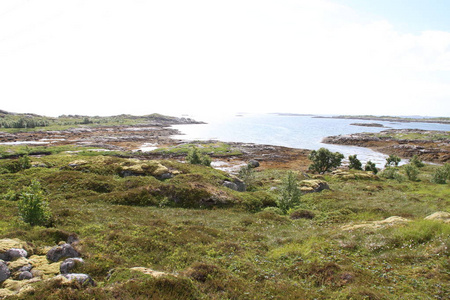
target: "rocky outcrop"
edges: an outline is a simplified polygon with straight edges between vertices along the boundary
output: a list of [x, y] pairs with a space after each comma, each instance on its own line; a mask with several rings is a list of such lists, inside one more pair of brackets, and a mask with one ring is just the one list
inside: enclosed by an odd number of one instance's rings
[[246, 186], [244, 182], [238, 178], [233, 176], [231, 180], [226, 180], [223, 182], [223, 186], [236, 191], [241, 192], [245, 192], [246, 190]]
[[350, 231], [358, 229], [375, 229], [396, 225], [403, 224], [409, 221], [410, 220], [397, 216], [393, 216], [384, 220], [378, 221], [367, 222], [358, 224], [355, 224], [345, 225], [340, 228], [345, 231]]
[[[79, 258], [80, 254], [71, 244], [62, 242], [57, 246], [51, 248], [43, 253], [42, 250], [33, 248], [25, 242], [17, 239], [2, 239], [0, 242], [0, 253], [5, 260], [0, 260], [0, 298], [13, 295], [20, 296], [33, 289], [33, 283], [44, 280], [58, 280], [65, 283], [76, 281], [82, 285], [96, 285], [93, 280], [88, 274], [71, 273], [76, 266], [83, 263], [83, 259]], [[70, 235], [68, 239], [72, 242], [77, 243], [79, 239], [74, 235]], [[30, 256], [31, 253], [37, 253]], [[67, 258], [62, 262], [63, 258]]]
[[438, 211], [440, 212], [436, 212], [426, 217], [425, 216], [425, 220], [433, 220], [440, 221], [446, 223], [450, 223], [450, 213], [448, 212]]
[[60, 273], [63, 274], [69, 274], [74, 269], [78, 266], [84, 264], [84, 260], [81, 258], [68, 258], [61, 263], [60, 268]]
[[303, 193], [307, 193], [320, 192], [326, 189], [330, 189], [328, 183], [325, 181], [318, 179], [313, 179], [309, 180], [304, 180], [300, 182], [300, 189]]
[[125, 177], [128, 176], [152, 176], [161, 179], [167, 179], [171, 178], [176, 175], [180, 173], [177, 171], [171, 171], [166, 167], [157, 161], [152, 160], [150, 161], [142, 161], [135, 159], [130, 159], [120, 167], [121, 171], [120, 172], [121, 176]]
[[345, 180], [350, 180], [354, 179], [363, 180], [375, 180], [379, 179], [379, 177], [371, 172], [369, 171], [351, 171], [353, 172], [342, 170], [343, 169], [339, 169], [332, 172], [331, 171], [331, 175], [340, 179]]
[[450, 141], [448, 132], [442, 131], [433, 131], [413, 129], [390, 129], [375, 133], [360, 133], [327, 137], [322, 140], [323, 143], [332, 144], [348, 145], [364, 147], [368, 147], [375, 150], [389, 155], [394, 154], [403, 158], [409, 158], [416, 155], [421, 159], [425, 161], [440, 163], [444, 163], [450, 161]]
[[10, 277], [11, 274], [9, 269], [5, 261], [1, 260], [0, 261], [0, 283], [1, 283]]
[[174, 274], [166, 273], [168, 272], [157, 271], [149, 268], [141, 267], [132, 267], [134, 268], [130, 268], [130, 270], [137, 271], [147, 275], [149, 275], [156, 278], [170, 275], [175, 276]]
[[49, 261], [56, 262], [64, 258], [70, 258], [79, 257], [80, 255], [70, 244], [66, 243], [63, 244], [58, 246], [53, 247], [47, 254], [46, 257]]

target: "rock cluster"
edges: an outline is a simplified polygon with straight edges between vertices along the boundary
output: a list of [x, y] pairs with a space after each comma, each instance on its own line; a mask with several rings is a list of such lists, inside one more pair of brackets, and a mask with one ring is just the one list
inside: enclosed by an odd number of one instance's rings
[[[19, 295], [32, 289], [31, 283], [44, 280], [60, 280], [71, 281], [75, 280], [83, 284], [88, 284], [95, 285], [95, 283], [89, 275], [83, 274], [71, 273], [77, 266], [84, 263], [79, 253], [72, 244], [62, 242], [58, 245], [51, 248], [47, 251], [33, 248], [27, 243], [18, 239], [0, 239], [0, 298], [12, 295]], [[78, 242], [71, 238], [69, 242]]]

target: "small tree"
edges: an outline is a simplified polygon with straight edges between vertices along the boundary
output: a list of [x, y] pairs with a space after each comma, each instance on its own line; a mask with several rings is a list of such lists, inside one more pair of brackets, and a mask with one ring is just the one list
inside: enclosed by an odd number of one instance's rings
[[446, 164], [436, 169], [432, 176], [432, 180], [430, 180], [434, 183], [441, 184], [445, 184], [448, 178], [449, 180], [450, 178], [450, 164], [446, 163]]
[[240, 168], [238, 177], [244, 182], [248, 190], [251, 190], [254, 184], [255, 180], [255, 173], [254, 168], [253, 168], [249, 165], [245, 165]]
[[349, 158], [349, 169], [362, 170], [362, 164], [360, 160], [358, 159], [356, 154], [354, 155], [350, 155]]
[[409, 180], [412, 181], [417, 181], [418, 179], [419, 170], [418, 169], [414, 164], [409, 164], [404, 166], [404, 169]]
[[401, 158], [395, 155], [389, 155], [389, 156], [386, 160], [385, 168], [386, 167], [397, 167], [399, 163], [401, 160]]
[[33, 226], [38, 225], [47, 225], [50, 220], [51, 216], [51, 212], [49, 208], [39, 181], [33, 180], [30, 186], [24, 188], [19, 194], [18, 200], [19, 198], [18, 206], [19, 214], [24, 222], [28, 223]]
[[411, 158], [410, 163], [413, 165], [419, 168], [424, 167], [425, 164], [421, 161], [417, 155], [415, 155]]
[[375, 174], [379, 173], [378, 172], [378, 169], [376, 168], [376, 164], [372, 162], [369, 159], [366, 164], [364, 170], [367, 171], [371, 171]]
[[293, 171], [289, 171], [286, 177], [283, 179], [282, 184], [280, 191], [280, 195], [278, 199], [278, 206], [285, 214], [290, 209], [301, 203], [300, 202], [301, 192], [299, 188], [298, 189], [298, 184], [297, 177]]
[[189, 149], [186, 159], [186, 161], [187, 161], [192, 164], [199, 164], [207, 166], [210, 166], [211, 164], [211, 160], [209, 156], [207, 155], [201, 154], [197, 147], [194, 146]]
[[340, 166], [344, 155], [338, 152], [334, 153], [325, 148], [320, 148], [318, 151], [314, 150], [309, 154], [308, 159], [312, 161], [312, 163], [309, 167], [310, 170], [317, 172], [320, 174], [322, 174], [332, 169]]

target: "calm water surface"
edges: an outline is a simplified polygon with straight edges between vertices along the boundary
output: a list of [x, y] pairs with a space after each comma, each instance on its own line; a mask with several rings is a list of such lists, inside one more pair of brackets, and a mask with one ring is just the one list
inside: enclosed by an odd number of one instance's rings
[[[262, 114], [258, 115], [246, 115], [207, 119], [195, 118], [207, 122], [207, 124], [179, 125], [173, 127], [184, 133], [174, 137], [185, 140], [218, 140], [226, 142], [240, 142], [273, 145], [314, 150], [325, 147], [334, 152], [340, 151], [346, 158], [350, 155], [357, 154], [359, 159], [364, 163], [369, 160], [376, 163], [378, 167], [382, 167], [387, 156], [369, 149], [360, 147], [325, 144], [321, 143], [323, 137], [362, 132], [379, 132], [388, 128], [399, 129], [417, 129], [450, 131], [450, 125], [433, 123], [410, 123], [343, 119], [321, 118], [310, 116], [291, 116], [271, 114]], [[350, 125], [352, 123], [375, 123], [384, 124], [385, 128], [375, 127], [365, 127]]]

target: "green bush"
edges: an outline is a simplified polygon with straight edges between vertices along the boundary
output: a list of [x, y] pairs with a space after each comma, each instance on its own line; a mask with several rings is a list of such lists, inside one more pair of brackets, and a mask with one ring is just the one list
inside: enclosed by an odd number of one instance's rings
[[360, 160], [358, 159], [356, 154], [354, 155], [350, 155], [349, 158], [349, 169], [362, 170], [362, 164]]
[[416, 166], [417, 165], [409, 164], [404, 166], [404, 169], [409, 180], [412, 181], [417, 181], [418, 179], [419, 170], [418, 169]]
[[385, 168], [386, 167], [397, 167], [399, 163], [401, 160], [401, 158], [395, 155], [389, 155], [389, 156], [386, 160]]
[[332, 169], [340, 166], [343, 158], [344, 158], [343, 154], [336, 152], [334, 153], [325, 148], [320, 148], [318, 151], [314, 150], [308, 155], [308, 159], [312, 161], [312, 163], [309, 167], [310, 170], [317, 172], [320, 174], [322, 174]]
[[404, 176], [403, 176], [399, 173], [397, 168], [391, 167], [387, 167], [381, 172], [380, 176], [387, 179], [394, 179], [400, 182], [404, 181], [405, 180]]
[[255, 182], [255, 173], [254, 168], [253, 168], [248, 165], [244, 166], [242, 166], [239, 171], [238, 177], [244, 182], [247, 190], [250, 191], [253, 189]]
[[371, 171], [375, 174], [379, 173], [378, 172], [378, 169], [376, 168], [376, 164], [372, 162], [369, 159], [366, 164], [364, 170], [367, 171]]
[[28, 223], [33, 226], [38, 225], [48, 225], [51, 217], [51, 212], [45, 199], [44, 193], [40, 184], [38, 180], [33, 180], [30, 186], [24, 188], [19, 194], [19, 200], [18, 204], [19, 214], [24, 222]]
[[197, 147], [194, 146], [189, 149], [186, 159], [186, 161], [190, 163], [191, 164], [197, 164], [201, 165], [210, 166], [211, 164], [211, 159], [208, 155], [202, 154], [200, 152]]
[[447, 164], [446, 162], [446, 164], [436, 169], [432, 176], [432, 182], [434, 183], [441, 184], [445, 184], [447, 179], [449, 179], [450, 177], [450, 164]]
[[415, 155], [411, 158], [410, 163], [413, 165], [419, 168], [423, 167], [425, 165], [422, 161], [422, 160], [419, 159], [417, 155]]
[[285, 214], [290, 209], [300, 204], [300, 200], [301, 192], [298, 186], [298, 182], [296, 176], [291, 170], [283, 180], [282, 185], [280, 189], [281, 192], [278, 201], [278, 206]]

